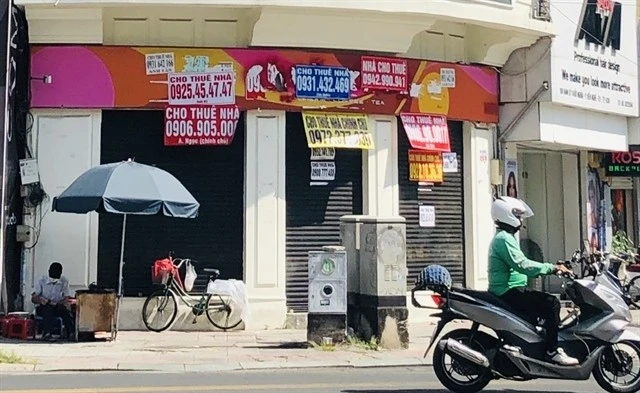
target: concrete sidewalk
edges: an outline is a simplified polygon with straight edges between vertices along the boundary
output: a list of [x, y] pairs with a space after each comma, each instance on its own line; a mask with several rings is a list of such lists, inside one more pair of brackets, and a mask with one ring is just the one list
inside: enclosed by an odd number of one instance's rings
[[[368, 367], [425, 365], [431, 358], [422, 358], [436, 323], [432, 321], [413, 324], [410, 330], [410, 344], [408, 349], [402, 350], [367, 349], [362, 344], [339, 346], [332, 351], [318, 347], [309, 347], [306, 343], [306, 330], [273, 330], [225, 332], [183, 332], [169, 331], [158, 333], [144, 331], [124, 331], [119, 333], [116, 342], [101, 341], [77, 343], [69, 342], [48, 343], [39, 341], [24, 341], [0, 339], [0, 350], [16, 353], [31, 364], [0, 364], [0, 374], [34, 372], [116, 371], [204, 372], [236, 370], [324, 367]], [[451, 323], [447, 330], [466, 326], [464, 322], [456, 321]]]
[[[306, 346], [306, 330], [271, 330], [228, 332], [182, 332], [170, 331], [159, 333], [140, 331], [121, 331], [116, 342], [101, 341], [80, 343], [27, 341], [0, 339], [0, 350], [14, 353], [31, 363], [27, 364], [0, 364], [0, 374], [44, 372], [111, 371], [184, 372], [206, 372], [236, 370], [326, 367], [365, 367], [429, 365], [432, 357], [422, 357], [435, 327], [435, 319], [420, 322], [410, 321], [410, 344], [407, 350], [370, 350], [360, 345], [342, 346], [330, 351]], [[468, 326], [466, 322], [454, 321], [445, 330], [451, 330]], [[640, 320], [640, 311], [633, 310], [635, 327]]]

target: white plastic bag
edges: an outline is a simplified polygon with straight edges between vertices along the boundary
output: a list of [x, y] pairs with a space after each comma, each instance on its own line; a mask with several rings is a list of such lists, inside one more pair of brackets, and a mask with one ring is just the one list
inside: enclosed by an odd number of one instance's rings
[[207, 294], [217, 295], [223, 297], [230, 297], [233, 304], [232, 307], [239, 307], [240, 315], [245, 324], [249, 322], [251, 316], [248, 298], [246, 294], [246, 289], [243, 281], [234, 279], [224, 280], [218, 279], [214, 281], [210, 281], [207, 287]]
[[186, 291], [189, 292], [193, 289], [194, 284], [197, 277], [197, 273], [194, 267], [191, 263], [187, 262], [186, 267], [186, 272], [184, 282], [184, 286]]

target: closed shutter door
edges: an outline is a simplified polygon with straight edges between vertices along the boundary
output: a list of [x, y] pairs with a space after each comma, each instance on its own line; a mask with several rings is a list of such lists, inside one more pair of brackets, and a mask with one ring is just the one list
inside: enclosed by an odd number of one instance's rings
[[[206, 267], [220, 268], [223, 279], [243, 279], [243, 219], [244, 209], [243, 198], [244, 176], [244, 113], [238, 123], [234, 140], [230, 146], [197, 146], [165, 147], [163, 143], [163, 111], [102, 111], [101, 162], [106, 163], [124, 160], [130, 157], [143, 164], [154, 165], [171, 173], [188, 189], [200, 204], [199, 215], [196, 219], [173, 218], [161, 216], [128, 216], [127, 223], [124, 275], [124, 290], [126, 296], [147, 296], [152, 289], [150, 272], [154, 260], [166, 257], [169, 251], [175, 251], [175, 257], [191, 258], [200, 262], [195, 268], [200, 274], [192, 291], [201, 291], [206, 284], [206, 275], [202, 274], [202, 269]], [[117, 282], [122, 220], [122, 215], [102, 214], [99, 221], [98, 277], [100, 284], [115, 288]]]
[[287, 223], [286, 246], [287, 270], [287, 307], [296, 312], [306, 312], [308, 291], [308, 251], [319, 250], [326, 245], [339, 245], [341, 241], [340, 236], [340, 216], [362, 213], [362, 150], [348, 149], [336, 149], [336, 175], [334, 181], [329, 181], [327, 185], [310, 186], [310, 150], [307, 145], [301, 113], [288, 113], [286, 120], [286, 207]]
[[[444, 182], [426, 186], [419, 186], [417, 182], [409, 181], [408, 151], [411, 147], [401, 122], [399, 119], [398, 146], [399, 155], [398, 159], [400, 192], [400, 215], [406, 218], [407, 242], [407, 259], [408, 271], [407, 282], [408, 286], [412, 286], [418, 273], [429, 264], [439, 264], [445, 266], [451, 273], [454, 283], [464, 284], [464, 234], [463, 195], [463, 153], [462, 122], [448, 122], [451, 151], [457, 153], [458, 165], [458, 173], [444, 173]], [[435, 227], [420, 227], [419, 222], [419, 205], [435, 206]]]

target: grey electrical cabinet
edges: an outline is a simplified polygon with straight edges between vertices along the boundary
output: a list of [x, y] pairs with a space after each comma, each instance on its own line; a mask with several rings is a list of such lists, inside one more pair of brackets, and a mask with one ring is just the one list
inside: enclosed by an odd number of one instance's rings
[[308, 309], [309, 314], [346, 314], [347, 310], [347, 254], [343, 247], [326, 247], [321, 251], [309, 251], [308, 270], [309, 276]]

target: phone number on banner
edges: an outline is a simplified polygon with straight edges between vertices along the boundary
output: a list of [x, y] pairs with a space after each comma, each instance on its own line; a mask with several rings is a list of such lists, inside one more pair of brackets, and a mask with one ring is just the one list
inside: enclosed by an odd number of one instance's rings
[[168, 99], [170, 105], [192, 105], [197, 104], [220, 105], [235, 104], [235, 77], [233, 72], [229, 71], [223, 72], [192, 73], [186, 74], [170, 74], [168, 78]]
[[319, 129], [307, 130], [309, 148], [319, 148], [326, 147], [367, 149], [373, 147], [373, 142], [370, 133], [356, 130], [341, 130]]
[[164, 138], [166, 146], [193, 145], [228, 145], [232, 143], [235, 133], [239, 117], [239, 111], [236, 105], [231, 105], [227, 106], [207, 107], [169, 107], [165, 109], [165, 134]]

